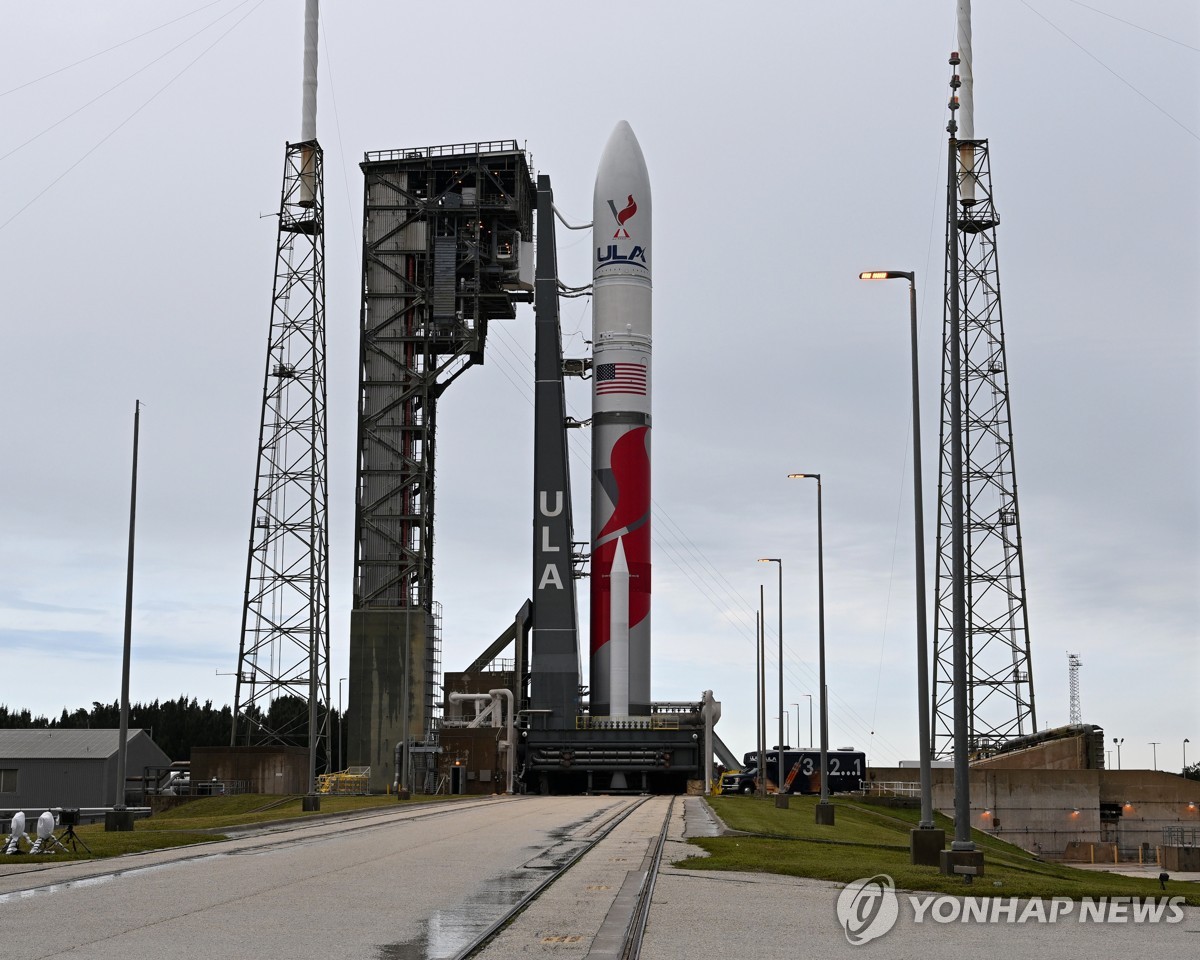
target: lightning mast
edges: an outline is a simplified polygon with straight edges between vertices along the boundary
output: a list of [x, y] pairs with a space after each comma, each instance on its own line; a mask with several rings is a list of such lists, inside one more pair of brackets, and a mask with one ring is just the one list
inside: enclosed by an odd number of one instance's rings
[[[231, 745], [308, 745], [310, 790], [315, 781], [318, 741], [325, 740], [325, 757], [329, 758], [329, 640], [324, 242], [322, 150], [316, 136], [318, 0], [306, 0], [305, 15], [302, 127], [300, 142], [286, 144], [278, 223], [276, 263], [266, 360]], [[300, 700], [308, 709], [295, 709]]]
[[[998, 266], [996, 232], [999, 221], [992, 190], [988, 140], [975, 137], [973, 110], [973, 67], [969, 0], [958, 0], [958, 50], [950, 59], [954, 67], [951, 127], [958, 158], [948, 193], [946, 248], [946, 311], [942, 391], [933, 695], [933, 749], [936, 756], [949, 757], [954, 753], [954, 530], [956, 490], [960, 500], [962, 548], [962, 628], [965, 635], [967, 743], [970, 754], [985, 753], [1011, 738], [1036, 731], [1032, 671]], [[961, 464], [954, 464], [955, 430], [961, 443]], [[961, 406], [961, 419], [955, 420], [954, 407]]]
[[1082, 664], [1081, 658], [1076, 654], [1068, 652], [1069, 682], [1069, 724], [1082, 724], [1082, 717], [1080, 697], [1080, 684], [1079, 671]]

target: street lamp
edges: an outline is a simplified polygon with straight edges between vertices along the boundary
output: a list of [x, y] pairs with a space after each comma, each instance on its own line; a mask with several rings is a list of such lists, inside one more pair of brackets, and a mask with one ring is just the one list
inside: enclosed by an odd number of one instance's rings
[[[922, 463], [919, 392], [917, 308], [915, 271], [866, 271], [859, 275], [862, 280], [905, 279], [909, 281], [913, 455], [913, 494], [914, 498], [916, 625], [917, 634], [918, 708], [920, 747], [919, 753], [921, 796], [920, 830], [934, 829], [932, 801], [930, 710], [928, 667], [927, 603], [925, 576]], [[928, 840], [931, 845], [936, 842], [939, 852], [944, 842], [944, 832], [940, 839], [929, 835]], [[911, 841], [914, 845], [919, 841], [915, 834]], [[912, 854], [916, 857], [915, 845]]]
[[1186, 756], [1186, 745], [1190, 742], [1190, 738], [1184, 738], [1182, 743], [1183, 747], [1183, 775], [1186, 776], [1187, 767]]
[[758, 788], [757, 794], [764, 799], [766, 795], [766, 721], [765, 692], [765, 633], [764, 586], [760, 583], [760, 597], [759, 610], [756, 615], [757, 645], [757, 700], [756, 721], [757, 751], [756, 759]]
[[1162, 742], [1151, 742], [1148, 744], [1152, 746], [1153, 756], [1153, 769], [1157, 771], [1157, 756], [1156, 747]]
[[795, 707], [795, 714], [797, 725], [797, 732], [795, 749], [799, 750], [801, 742], [799, 703], [793, 703], [789, 705]]
[[812, 715], [813, 705], [813, 695], [806, 693], [801, 695], [808, 699], [809, 715], [809, 740], [808, 747], [812, 747], [814, 745], [813, 734], [813, 719]]
[[778, 759], [779, 765], [777, 787], [777, 792], [782, 793], [783, 769], [783, 746], [785, 739], [784, 705], [783, 680], [783, 591], [782, 562], [781, 558], [759, 558], [759, 563], [774, 563], [778, 565], [778, 614], [779, 618], [778, 641], [778, 687], [780, 715], [779, 720], [779, 738], [777, 744]]
[[1119, 738], [1114, 737], [1112, 742], [1113, 742], [1117, 750], [1118, 766], [1119, 771], [1121, 768], [1121, 745], [1124, 741], [1124, 738], [1117, 739]]
[[819, 646], [820, 746], [820, 795], [815, 814], [815, 823], [823, 825], [833, 825], [835, 821], [834, 809], [828, 800], [828, 714], [825, 649], [823, 570], [823, 528], [821, 475], [816, 473], [797, 473], [788, 475], [789, 479], [813, 479], [817, 481], [818, 499], [818, 581]]
[[338, 763], [339, 769], [344, 769], [343, 756], [343, 728], [342, 691], [342, 684], [347, 678], [339, 678], [338, 683], [338, 691], [339, 695], [338, 700]]

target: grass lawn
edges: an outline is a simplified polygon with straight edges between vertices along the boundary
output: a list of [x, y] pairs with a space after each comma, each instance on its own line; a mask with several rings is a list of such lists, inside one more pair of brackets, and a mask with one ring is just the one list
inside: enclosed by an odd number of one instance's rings
[[[845, 882], [884, 872], [902, 889], [988, 896], [1020, 897], [1183, 896], [1190, 905], [1200, 906], [1200, 887], [1193, 882], [1169, 881], [1164, 892], [1157, 881], [1071, 867], [1039, 860], [1033, 854], [975, 830], [972, 837], [985, 854], [985, 875], [968, 886], [962, 878], [943, 876], [937, 868], [909, 864], [909, 832], [918, 822], [917, 810], [872, 807], [855, 803], [853, 799], [835, 800], [836, 822], [833, 826], [816, 826], [814, 808], [818, 798], [792, 796], [788, 810], [775, 808], [773, 797], [765, 801], [754, 797], [709, 797], [708, 802], [726, 825], [747, 835], [691, 840], [711, 855], [683, 860], [676, 865], [685, 869], [767, 872]], [[953, 835], [953, 823], [937, 814], [937, 826], [946, 830], [948, 841]]]
[[[299, 796], [280, 797], [271, 795], [246, 794], [231, 796], [198, 798], [146, 819], [136, 820], [132, 832], [105, 832], [103, 823], [80, 826], [75, 831], [91, 851], [90, 855], [81, 845], [77, 852], [20, 859], [22, 863], [51, 863], [113, 856], [208, 842], [224, 839], [223, 829], [258, 823], [396, 806], [419, 800], [399, 801], [393, 796], [321, 796], [321, 810], [317, 813], [305, 813]], [[452, 799], [440, 797], [421, 797], [420, 801]]]

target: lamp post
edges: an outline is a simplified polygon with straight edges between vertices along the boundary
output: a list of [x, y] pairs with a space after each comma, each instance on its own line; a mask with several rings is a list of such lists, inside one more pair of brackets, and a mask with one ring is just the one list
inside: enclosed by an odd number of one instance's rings
[[1152, 746], [1153, 756], [1153, 769], [1157, 771], [1157, 754], [1156, 747], [1162, 742], [1151, 742], [1148, 744]]
[[[927, 604], [925, 575], [922, 461], [920, 423], [917, 307], [915, 271], [866, 271], [859, 275], [862, 280], [906, 279], [909, 283], [913, 454], [913, 494], [914, 500], [917, 679], [921, 805], [919, 830], [933, 830], [930, 711], [928, 659]], [[913, 863], [936, 863], [937, 859], [930, 859], [933, 843], [939, 852], [944, 844], [944, 831], [940, 837], [931, 834], [926, 837], [930, 850], [919, 860], [916, 845], [923, 840], [914, 833], [911, 839]]]
[[835, 821], [834, 809], [828, 799], [828, 714], [825, 648], [823, 571], [823, 518], [821, 473], [797, 473], [788, 475], [789, 479], [813, 479], [817, 480], [818, 530], [818, 586], [820, 718], [820, 795], [815, 814], [815, 823], [823, 825], [833, 825]]
[[112, 810], [105, 813], [105, 830], [122, 832], [133, 831], [133, 814], [127, 810], [125, 799], [127, 771], [127, 755], [132, 618], [136, 508], [137, 490], [140, 401], [135, 400], [131, 491], [128, 542], [123, 652], [115, 802]]
[[781, 793], [784, 774], [783, 767], [783, 747], [786, 735], [783, 685], [783, 591], [782, 562], [781, 558], [760, 558], [758, 562], [773, 563], [778, 564], [778, 690], [780, 714], [779, 718], [779, 738], [777, 742], [778, 768], [777, 793]]
[[809, 715], [809, 741], [808, 745], [810, 748], [814, 745], [813, 734], [813, 718], [812, 714], [813, 706], [813, 695], [806, 693], [801, 695], [808, 699]]
[[784, 729], [786, 733], [790, 728], [790, 720], [791, 712], [786, 710], [783, 711]]
[[795, 749], [799, 750], [801, 742], [800, 723], [800, 718], [799, 703], [793, 703], [788, 705], [795, 707], [795, 714], [797, 726], [797, 732]]
[[1189, 738], [1184, 738], [1182, 742], [1183, 756], [1183, 775], [1186, 776], [1187, 767], [1186, 756], [1186, 747], [1190, 740]]
[[1114, 737], [1112, 742], [1113, 742], [1116, 748], [1118, 761], [1118, 770], [1122, 769], [1121, 762], [1121, 745], [1124, 741], [1124, 738], [1117, 739], [1119, 738]]
[[758, 743], [757, 764], [758, 795], [764, 799], [766, 795], [766, 737], [765, 674], [765, 627], [764, 586], [760, 583], [760, 602], [757, 616], [758, 638], [758, 709], [756, 717]]
[[339, 770], [344, 769], [343, 756], [343, 720], [342, 697], [342, 684], [347, 678], [339, 678], [338, 683], [338, 751], [337, 753]]

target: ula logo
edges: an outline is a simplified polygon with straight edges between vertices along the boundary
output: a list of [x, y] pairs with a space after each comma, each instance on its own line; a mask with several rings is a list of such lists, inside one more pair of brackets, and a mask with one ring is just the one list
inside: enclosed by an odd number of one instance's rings
[[614, 239], [631, 237], [624, 225], [637, 213], [637, 206], [633, 196], [628, 194], [626, 206], [619, 212], [614, 201], [609, 200], [608, 204], [617, 225], [617, 231], [612, 235]]
[[616, 244], [610, 244], [606, 250], [597, 247], [597, 263], [601, 265], [620, 263], [627, 263], [633, 266], [648, 269], [646, 263], [646, 250], [640, 245], [635, 245], [628, 255], [622, 254]]
[[846, 886], [839, 896], [836, 905], [836, 913], [847, 940], [852, 946], [860, 946], [887, 933], [894, 925], [898, 917], [898, 903], [893, 880], [889, 875], [880, 874], [872, 877], [854, 881]]

